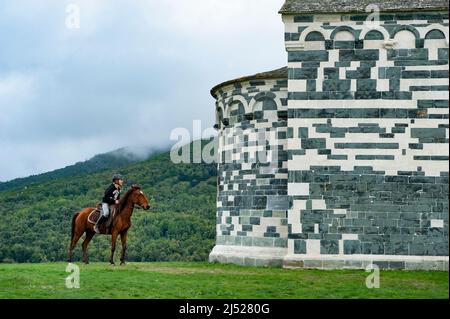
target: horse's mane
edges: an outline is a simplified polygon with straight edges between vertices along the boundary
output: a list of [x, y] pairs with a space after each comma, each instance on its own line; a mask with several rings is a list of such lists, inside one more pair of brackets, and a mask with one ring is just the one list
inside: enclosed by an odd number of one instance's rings
[[125, 194], [120, 200], [119, 206], [121, 211], [125, 206], [128, 201], [129, 198], [132, 193], [137, 189], [140, 189], [136, 186], [132, 186]]

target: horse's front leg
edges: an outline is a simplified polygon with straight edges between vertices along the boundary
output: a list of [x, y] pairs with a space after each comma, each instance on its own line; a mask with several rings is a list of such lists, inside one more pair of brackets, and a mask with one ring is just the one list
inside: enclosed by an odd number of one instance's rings
[[120, 261], [121, 259], [121, 265], [125, 265], [126, 250], [127, 234], [128, 230], [126, 230], [121, 233], [121, 241], [122, 245], [121, 256]]
[[115, 265], [114, 260], [114, 254], [116, 245], [116, 241], [118, 236], [118, 232], [114, 230], [113, 229], [112, 235], [111, 246], [111, 250], [110, 263], [111, 265]]

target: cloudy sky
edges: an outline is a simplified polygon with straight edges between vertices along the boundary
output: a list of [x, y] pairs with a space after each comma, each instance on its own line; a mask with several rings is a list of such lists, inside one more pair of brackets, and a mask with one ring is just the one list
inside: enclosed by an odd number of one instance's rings
[[[214, 101], [209, 94], [210, 87], [225, 80], [282, 67], [286, 62], [283, 40], [283, 25], [278, 12], [284, 0], [136, 0], [132, 1], [88, 0], [14, 0], [0, 0], [0, 181], [41, 173], [88, 159], [94, 155], [130, 145], [167, 146], [176, 142], [169, 140], [170, 131], [179, 126], [192, 130], [192, 120], [200, 119], [204, 128], [211, 127], [214, 121]], [[74, 12], [70, 4], [77, 4], [80, 13], [79, 28], [67, 28], [74, 25]]]

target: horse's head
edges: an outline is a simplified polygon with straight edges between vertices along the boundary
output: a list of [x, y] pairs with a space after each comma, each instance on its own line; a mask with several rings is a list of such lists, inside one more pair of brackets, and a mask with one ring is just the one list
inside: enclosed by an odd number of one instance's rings
[[132, 199], [133, 204], [137, 205], [146, 210], [150, 209], [149, 201], [141, 189], [140, 186], [136, 185], [133, 185], [132, 187], [133, 191], [131, 197], [132, 195], [131, 201]]

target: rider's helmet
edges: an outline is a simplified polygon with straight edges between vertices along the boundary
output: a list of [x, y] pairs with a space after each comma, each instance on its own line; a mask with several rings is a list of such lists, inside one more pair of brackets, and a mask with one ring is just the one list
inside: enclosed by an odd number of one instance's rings
[[117, 180], [123, 180], [123, 176], [120, 174], [114, 174], [113, 178], [112, 179], [113, 183], [114, 182]]

